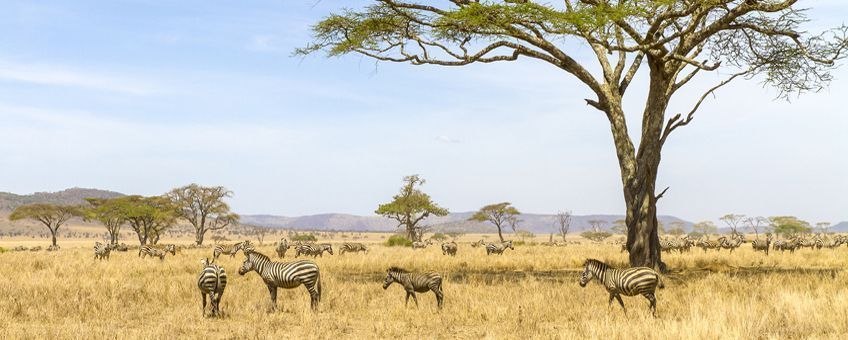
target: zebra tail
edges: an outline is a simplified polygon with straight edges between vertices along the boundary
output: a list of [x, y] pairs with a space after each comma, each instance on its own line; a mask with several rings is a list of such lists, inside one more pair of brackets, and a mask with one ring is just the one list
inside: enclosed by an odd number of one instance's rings
[[319, 302], [321, 300], [322, 292], [322, 281], [320, 275], [320, 271], [318, 274], [317, 281], [317, 286], [318, 298]]

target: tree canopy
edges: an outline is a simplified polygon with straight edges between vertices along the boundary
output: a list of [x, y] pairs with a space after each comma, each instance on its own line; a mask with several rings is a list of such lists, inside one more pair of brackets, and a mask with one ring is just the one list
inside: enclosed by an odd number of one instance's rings
[[811, 231], [812, 229], [809, 222], [801, 220], [794, 216], [773, 216], [768, 218], [775, 233], [787, 237], [791, 237], [801, 233], [806, 233]]
[[114, 199], [118, 212], [125, 220], [132, 230], [136, 233], [140, 245], [152, 244], [156, 244], [163, 233], [175, 224], [178, 214], [177, 210], [168, 198], [164, 196], [143, 197], [143, 196], [134, 195], [132, 196], [126, 196]]
[[106, 228], [110, 238], [110, 244], [117, 244], [119, 237], [121, 227], [126, 222], [126, 218], [122, 212], [120, 205], [120, 200], [116, 199], [86, 198], [86, 201], [91, 205], [84, 210], [83, 216], [86, 221], [95, 220], [99, 222]]
[[425, 180], [418, 175], [412, 175], [404, 177], [402, 186], [399, 193], [393, 197], [391, 202], [379, 205], [375, 213], [394, 220], [398, 222], [398, 228], [404, 228], [407, 233], [408, 239], [420, 241], [423, 232], [417, 224], [431, 215], [440, 216], [447, 216], [448, 210], [433, 202], [429, 195], [420, 190], [419, 187], [425, 184]]
[[48, 228], [51, 234], [53, 247], [57, 245], [57, 235], [59, 228], [69, 220], [75, 216], [80, 216], [82, 213], [80, 208], [76, 206], [69, 206], [41, 203], [18, 206], [9, 216], [9, 221], [16, 221], [24, 219], [29, 219], [37, 221], [41, 223]]
[[237, 223], [239, 219], [238, 215], [230, 211], [230, 206], [223, 200], [232, 196], [232, 192], [221, 186], [205, 187], [196, 184], [189, 185], [171, 190], [167, 195], [175, 207], [179, 217], [189, 222], [195, 228], [195, 241], [197, 245], [202, 245], [206, 233], [210, 231], [223, 229], [229, 225]]
[[521, 214], [519, 211], [508, 202], [504, 202], [500, 203], [492, 204], [483, 207], [470, 217], [468, 221], [488, 222], [492, 223], [497, 229], [499, 237], [501, 242], [505, 242], [502, 233], [502, 229], [508, 225], [514, 230], [515, 232], [519, 221], [517, 216]]

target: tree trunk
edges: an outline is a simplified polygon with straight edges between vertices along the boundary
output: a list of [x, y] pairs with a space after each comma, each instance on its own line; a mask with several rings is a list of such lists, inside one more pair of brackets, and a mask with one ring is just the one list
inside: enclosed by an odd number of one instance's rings
[[498, 233], [498, 235], [500, 239], [501, 243], [505, 242], [504, 241], [504, 237], [503, 239], [502, 233], [501, 226], [497, 225]]
[[201, 246], [203, 242], [204, 238], [205, 230], [204, 231], [196, 233], [196, 241], [195, 239], [196, 245]]
[[52, 240], [52, 244], [53, 246], [57, 246], [57, 242], [56, 231], [55, 231], [51, 229]]

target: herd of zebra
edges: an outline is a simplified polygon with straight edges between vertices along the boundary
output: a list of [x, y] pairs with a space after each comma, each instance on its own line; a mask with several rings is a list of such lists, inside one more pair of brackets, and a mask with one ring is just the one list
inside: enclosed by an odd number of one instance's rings
[[[783, 252], [788, 250], [791, 254], [796, 250], [803, 248], [816, 249], [820, 249], [825, 248], [834, 249], [842, 245], [848, 245], [848, 236], [840, 235], [836, 235], [830, 240], [824, 240], [821, 236], [817, 235], [809, 237], [796, 236], [786, 239], [780, 240], [776, 240], [770, 235], [763, 239], [756, 239], [750, 242], [754, 251], [760, 251], [768, 255], [770, 249]], [[743, 234], [732, 234], [730, 237], [722, 236], [715, 240], [710, 240], [704, 237], [697, 239], [686, 236], [679, 238], [666, 239], [660, 240], [660, 247], [661, 251], [668, 253], [676, 251], [680, 253], [689, 252], [692, 247], [701, 248], [705, 253], [709, 250], [714, 250], [719, 251], [723, 249], [729, 250], [731, 254], [744, 243], [748, 242]], [[627, 252], [626, 245], [621, 242], [621, 252]]]

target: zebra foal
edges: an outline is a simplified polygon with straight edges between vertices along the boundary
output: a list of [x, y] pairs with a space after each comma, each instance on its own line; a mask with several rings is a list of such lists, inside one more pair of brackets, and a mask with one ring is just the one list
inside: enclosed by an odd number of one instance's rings
[[587, 259], [584, 264], [584, 270], [581, 275], [579, 283], [581, 287], [585, 287], [592, 279], [597, 278], [610, 294], [608, 303], [611, 307], [613, 299], [616, 299], [626, 313], [626, 309], [622, 300], [621, 295], [629, 296], [642, 295], [650, 302], [649, 308], [650, 308], [654, 317], [656, 317], [656, 301], [655, 292], [656, 288], [664, 289], [664, 285], [659, 274], [651, 268], [645, 267], [638, 267], [623, 269], [615, 269], [598, 260], [592, 259]]
[[391, 284], [396, 282], [402, 286], [406, 290], [405, 308], [408, 304], [409, 297], [412, 297], [417, 307], [419, 306], [415, 292], [423, 293], [431, 290], [436, 296], [438, 309], [441, 309], [444, 302], [444, 295], [441, 288], [442, 282], [442, 278], [440, 274], [434, 272], [416, 273], [412, 273], [404, 269], [397, 267], [392, 267], [387, 270], [387, 274], [383, 286], [384, 290], [388, 288]]

